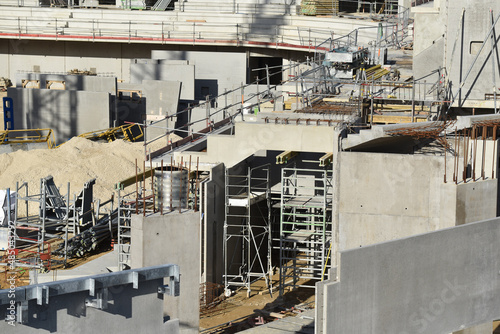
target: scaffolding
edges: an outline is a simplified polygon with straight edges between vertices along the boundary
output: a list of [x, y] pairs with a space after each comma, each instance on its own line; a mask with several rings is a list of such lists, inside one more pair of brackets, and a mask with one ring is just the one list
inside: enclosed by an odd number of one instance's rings
[[299, 287], [313, 288], [316, 281], [322, 280], [328, 264], [327, 252], [332, 241], [332, 172], [327, 170], [311, 169], [283, 168], [281, 178], [282, 184], [280, 210], [280, 295], [284, 294], [287, 289], [295, 289]]
[[271, 239], [270, 216], [271, 212], [270, 201], [270, 164], [248, 169], [246, 174], [231, 174], [230, 169], [226, 169], [225, 184], [225, 220], [223, 230], [224, 273], [223, 277], [226, 296], [231, 294], [230, 287], [243, 287], [247, 289], [247, 296], [251, 294], [251, 284], [257, 280], [264, 278], [267, 288], [271, 289], [272, 276], [271, 255]]
[[[14, 232], [16, 252], [25, 256], [17, 256], [19, 266], [37, 268], [44, 268], [50, 271], [51, 261], [50, 239], [62, 239], [61, 250], [62, 259], [58, 260], [66, 264], [68, 256], [68, 238], [70, 234], [76, 234], [90, 226], [94, 220], [93, 209], [93, 187], [95, 179], [88, 181], [78, 195], [75, 194], [71, 201], [70, 196], [70, 186], [68, 182], [67, 195], [62, 196], [51, 175], [40, 180], [40, 191], [35, 194], [30, 194], [28, 183], [16, 184], [16, 202], [14, 218], [15, 234]], [[35, 205], [38, 210], [37, 214], [32, 214]], [[21, 215], [20, 209], [24, 210]]]

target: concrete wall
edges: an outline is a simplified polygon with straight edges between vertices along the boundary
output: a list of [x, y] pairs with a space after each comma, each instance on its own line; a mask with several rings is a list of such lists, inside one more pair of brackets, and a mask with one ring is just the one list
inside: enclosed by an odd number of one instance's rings
[[497, 201], [498, 179], [483, 180], [485, 181], [463, 183], [456, 186], [456, 225], [460, 225], [479, 221], [497, 216]]
[[110, 121], [111, 99], [109, 93], [99, 92], [72, 91], [8, 88], [8, 96], [13, 98], [14, 114], [14, 125], [15, 129], [25, 129], [50, 128], [54, 130], [56, 141], [59, 144], [77, 135], [88, 132], [110, 127]]
[[165, 62], [164, 64], [154, 63], [153, 61], [145, 62], [134, 60], [130, 65], [130, 81], [133, 83], [142, 83], [145, 81], [153, 80], [174, 81], [182, 82], [182, 88], [180, 98], [186, 100], [194, 100], [195, 96], [195, 67], [187, 63], [171, 63]]
[[204, 201], [203, 213], [204, 215], [204, 238], [205, 244], [201, 246], [204, 247], [203, 270], [203, 281], [217, 283], [221, 284], [224, 271], [223, 252], [223, 228], [225, 216], [225, 169], [222, 163], [211, 169], [210, 180], [203, 184], [205, 197], [201, 200]]
[[[500, 2], [493, 0], [474, 2], [465, 0], [443, 1], [434, 1], [434, 7], [417, 7], [413, 9], [415, 14], [414, 33], [414, 73], [416, 78], [420, 78], [441, 66], [446, 66], [452, 85], [453, 95], [457, 92], [461, 81], [465, 79], [467, 73], [475, 58], [477, 53], [492, 25], [491, 10], [495, 18], [500, 12]], [[486, 94], [493, 94], [491, 83], [495, 74], [497, 83], [500, 79], [497, 63], [493, 71], [491, 52], [492, 47], [491, 38], [486, 41], [485, 47], [478, 58], [462, 90], [459, 101], [464, 102], [471, 100], [483, 100]], [[426, 80], [434, 82], [438, 79], [437, 75]], [[462, 9], [465, 9], [462, 23]], [[496, 30], [498, 31], [500, 24], [497, 22]]]
[[174, 212], [162, 216], [158, 214], [146, 217], [135, 215], [132, 218], [131, 243], [131, 268], [137, 268], [168, 263], [175, 263], [179, 265], [182, 282], [180, 290], [180, 297], [176, 299], [166, 295], [164, 306], [167, 315], [179, 319], [182, 333], [198, 333], [199, 323], [199, 303], [200, 267], [200, 212], [185, 212], [181, 214]]
[[421, 233], [432, 231], [455, 225], [456, 189], [455, 184], [443, 182], [444, 170], [444, 158], [432, 156], [372, 153], [340, 152], [339, 202], [339, 250], [344, 250]]
[[[175, 51], [153, 50], [150, 56], [154, 59], [165, 60], [188, 60], [190, 64], [195, 66], [195, 93], [194, 99], [201, 100], [205, 100], [206, 93], [213, 97], [224, 93], [224, 89], [231, 90], [241, 86], [241, 83], [246, 83], [247, 79], [247, 57], [246, 53], [236, 52], [220, 52], [215, 53], [211, 52], [185, 51]], [[241, 92], [229, 96], [230, 101], [238, 101], [238, 96], [241, 100]]]
[[498, 277], [500, 258], [500, 219], [497, 218], [379, 244], [346, 251], [341, 254], [340, 281], [319, 284], [316, 289], [321, 290], [323, 298], [318, 299], [317, 311], [324, 320], [323, 326], [316, 326], [316, 333], [449, 333], [482, 324], [476, 331], [486, 328], [482, 333], [487, 333], [487, 324], [500, 317], [500, 285]]

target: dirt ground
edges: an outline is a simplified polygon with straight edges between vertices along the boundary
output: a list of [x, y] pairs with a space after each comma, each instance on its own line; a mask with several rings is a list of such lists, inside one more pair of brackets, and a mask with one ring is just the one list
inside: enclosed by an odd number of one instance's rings
[[[246, 289], [241, 289], [212, 310], [207, 310], [207, 314], [200, 317], [200, 332], [205, 333], [234, 333], [249, 328], [253, 327], [259, 316], [263, 316], [266, 323], [277, 319], [276, 317], [270, 316], [268, 312], [272, 312], [279, 313], [283, 316], [295, 316], [305, 309], [314, 308], [314, 289], [300, 288], [295, 291], [285, 293], [283, 297], [279, 297], [279, 291], [273, 291], [272, 297], [265, 288], [264, 282], [258, 281], [252, 285], [252, 292], [250, 298], [247, 298], [247, 293]], [[273, 286], [277, 286], [277, 281], [273, 283]], [[266, 312], [260, 312], [261, 309]]]

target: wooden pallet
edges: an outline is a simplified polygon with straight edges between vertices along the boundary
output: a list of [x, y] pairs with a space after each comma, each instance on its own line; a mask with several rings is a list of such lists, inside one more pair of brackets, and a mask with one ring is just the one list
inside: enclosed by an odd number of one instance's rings
[[337, 15], [339, 11], [339, 0], [303, 0], [301, 6], [301, 14], [304, 15], [316, 16], [317, 15]]

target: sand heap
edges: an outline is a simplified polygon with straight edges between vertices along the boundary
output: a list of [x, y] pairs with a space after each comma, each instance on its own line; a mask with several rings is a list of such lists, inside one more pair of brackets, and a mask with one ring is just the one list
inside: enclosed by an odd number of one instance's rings
[[[137, 159], [141, 172], [144, 159], [144, 148], [143, 143], [135, 143], [119, 140], [109, 143], [98, 143], [79, 137], [75, 137], [56, 149], [39, 149], [27, 151], [18, 151], [11, 153], [0, 154], [0, 189], [9, 188], [15, 192], [17, 181], [20, 185], [24, 182], [28, 182], [31, 194], [39, 192], [40, 179], [49, 175], [53, 176], [56, 184], [60, 189], [61, 194], [65, 196], [67, 192], [67, 183], [70, 182], [71, 188], [71, 198], [82, 189], [84, 183], [96, 177], [96, 183], [94, 187], [94, 197], [105, 201], [111, 197], [116, 183], [135, 174], [135, 160]], [[159, 143], [156, 143], [156, 147], [152, 147], [152, 151], [158, 148]]]

